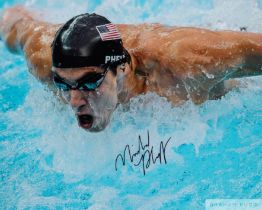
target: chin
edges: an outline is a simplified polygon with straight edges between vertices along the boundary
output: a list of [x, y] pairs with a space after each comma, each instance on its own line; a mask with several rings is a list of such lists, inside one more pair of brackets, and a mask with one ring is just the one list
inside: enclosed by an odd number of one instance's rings
[[101, 126], [97, 127], [92, 127], [88, 129], [84, 129], [89, 132], [93, 132], [96, 133], [94, 132], [99, 132], [103, 131], [106, 127], [107, 126], [102, 127]]

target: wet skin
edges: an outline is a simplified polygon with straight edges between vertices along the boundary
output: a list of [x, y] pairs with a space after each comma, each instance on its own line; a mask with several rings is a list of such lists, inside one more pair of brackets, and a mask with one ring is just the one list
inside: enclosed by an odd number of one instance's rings
[[[118, 103], [126, 103], [132, 97], [149, 92], [153, 92], [168, 99], [173, 105], [179, 105], [190, 99], [196, 104], [200, 104], [209, 99], [221, 98], [228, 90], [227, 85], [231, 90], [230, 79], [260, 75], [262, 74], [262, 34], [254, 33], [227, 31], [214, 31], [198, 28], [164, 26], [160, 24], [141, 24], [137, 25], [125, 24], [118, 24], [118, 29], [121, 33], [124, 46], [132, 56], [132, 62], [122, 67], [118, 66], [116, 76], [109, 71], [100, 87], [95, 91], [69, 90], [67, 100], [75, 111], [80, 127], [90, 131], [99, 131], [105, 128], [109, 121], [111, 115]], [[53, 74], [52, 69], [62, 78], [74, 83], [87, 73], [103, 71], [101, 69], [90, 67], [75, 69], [58, 69], [52, 68], [51, 44], [55, 34], [61, 25], [55, 25], [37, 19], [33, 14], [23, 7], [17, 6], [5, 10], [0, 20], [0, 36], [11, 52], [23, 52], [27, 60], [29, 71], [37, 78], [51, 87]]]
[[[95, 132], [103, 130], [109, 122], [110, 117], [112, 113], [115, 109], [117, 105], [117, 88], [115, 75], [109, 70], [106, 74], [104, 79], [100, 86], [93, 91], [82, 90], [76, 89], [72, 89], [68, 91], [61, 91], [61, 95], [64, 97], [65, 101], [69, 103], [73, 109], [76, 115], [78, 122], [79, 126], [87, 130]], [[65, 69], [53, 68], [52, 69], [58, 76], [66, 81], [71, 84], [73, 84], [78, 81], [87, 76], [94, 73], [102, 73], [106, 70], [96, 67], [85, 67], [83, 68], [69, 68]]]

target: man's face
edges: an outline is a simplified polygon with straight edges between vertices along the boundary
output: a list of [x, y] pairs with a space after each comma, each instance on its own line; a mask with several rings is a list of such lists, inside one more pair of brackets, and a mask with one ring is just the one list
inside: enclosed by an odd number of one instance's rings
[[[66, 91], [61, 91], [64, 98], [71, 106], [75, 112], [80, 127], [81, 127], [87, 130], [96, 132], [104, 129], [109, 122], [111, 114], [115, 109], [117, 105], [117, 88], [116, 79], [113, 73], [109, 70], [105, 75], [104, 79], [100, 86], [94, 90], [86, 90], [82, 88], [76, 88], [70, 89]], [[71, 86], [77, 84], [83, 84], [78, 81], [88, 81], [92, 78], [95, 78], [105, 72], [105, 70], [98, 67], [84, 67], [82, 68], [62, 68], [64, 69], [57, 68], [53, 68], [54, 74], [67, 84]]]

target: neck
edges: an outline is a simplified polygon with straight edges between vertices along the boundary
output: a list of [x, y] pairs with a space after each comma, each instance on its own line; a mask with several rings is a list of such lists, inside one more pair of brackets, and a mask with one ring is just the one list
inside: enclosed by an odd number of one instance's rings
[[139, 75], [137, 72], [137, 60], [135, 56], [131, 53], [129, 51], [129, 53], [131, 57], [131, 63], [129, 64], [126, 63], [124, 70], [120, 68], [122, 67], [118, 67], [117, 72], [117, 76], [118, 96], [118, 101], [121, 103], [127, 103], [130, 99], [131, 98], [146, 92], [146, 80], [145, 76]]

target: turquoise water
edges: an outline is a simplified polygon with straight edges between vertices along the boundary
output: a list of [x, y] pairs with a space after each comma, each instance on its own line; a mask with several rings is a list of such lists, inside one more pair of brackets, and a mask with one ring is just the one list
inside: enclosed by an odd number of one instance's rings
[[[249, 199], [262, 198], [262, 183], [261, 179], [262, 167], [262, 131], [262, 113], [261, 104], [262, 98], [261, 77], [240, 80], [246, 87], [231, 92], [220, 100], [207, 102], [200, 106], [196, 106], [189, 102], [182, 106], [174, 108], [165, 99], [152, 94], [134, 98], [128, 107], [119, 107], [114, 114], [110, 124], [106, 130], [97, 134], [88, 133], [78, 128], [71, 109], [60, 104], [49, 91], [28, 73], [25, 61], [22, 56], [10, 54], [1, 41], [0, 46], [0, 203], [1, 209], [172, 209], [204, 209], [205, 200], [214, 198]], [[166, 24], [199, 26], [214, 29], [237, 29], [241, 26], [247, 26], [250, 31], [262, 32], [262, 12], [261, 1], [213, 1], [209, 0], [141, 1], [82, 1], [29, 1], [15, 1], [1, 2], [1, 8], [19, 3], [35, 8], [45, 8], [44, 12], [51, 10], [48, 15], [44, 16], [47, 20], [55, 22], [63, 21], [75, 14], [86, 11], [104, 14], [116, 22], [160, 22]], [[118, 161], [118, 171], [115, 170], [115, 160], [118, 154], [123, 152], [126, 145], [130, 145], [133, 154], [137, 151], [139, 134], [145, 146], [148, 132], [150, 136], [150, 146], [154, 146], [156, 155], [161, 141], [166, 142], [171, 137], [166, 149], [166, 162], [151, 164], [144, 176], [142, 165], [134, 166], [129, 160], [124, 167]]]

